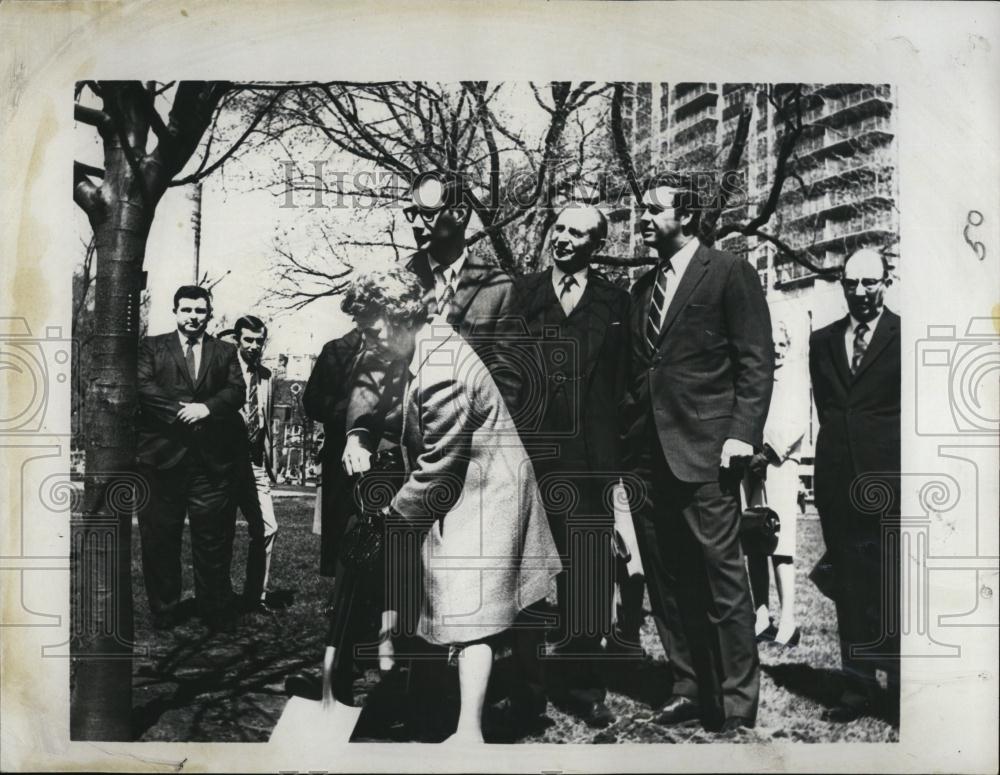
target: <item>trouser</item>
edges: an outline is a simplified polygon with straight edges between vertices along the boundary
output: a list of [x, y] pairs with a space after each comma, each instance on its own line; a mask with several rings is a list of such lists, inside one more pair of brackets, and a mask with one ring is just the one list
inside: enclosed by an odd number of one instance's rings
[[264, 466], [248, 461], [242, 472], [242, 479], [237, 488], [237, 505], [247, 521], [249, 538], [245, 583], [243, 589], [243, 599], [250, 604], [265, 600], [274, 543], [278, 527], [275, 516], [271, 492], [270, 479]]
[[754, 619], [747, 575], [738, 535], [740, 514], [739, 497], [740, 472], [721, 473], [718, 481], [690, 483], [678, 480], [667, 465], [657, 438], [651, 435], [637, 472], [647, 485], [644, 501], [638, 508], [635, 523], [654, 620], [674, 674], [673, 694], [699, 700], [705, 721], [737, 716], [755, 720], [759, 694], [759, 664], [754, 633]]
[[230, 476], [209, 475], [196, 452], [189, 452], [177, 466], [164, 470], [145, 468], [143, 472], [150, 483], [150, 498], [139, 514], [139, 521], [144, 579], [151, 611], [154, 617], [169, 615], [180, 602], [182, 589], [181, 570], [181, 547], [185, 515], [189, 521], [196, 599], [199, 615], [209, 618], [230, 612], [233, 597], [230, 574], [235, 521], [235, 504]]

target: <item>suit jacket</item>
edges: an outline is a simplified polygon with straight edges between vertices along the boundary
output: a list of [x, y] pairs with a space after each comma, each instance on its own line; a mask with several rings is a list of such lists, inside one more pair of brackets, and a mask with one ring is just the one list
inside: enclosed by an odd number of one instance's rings
[[699, 245], [679, 283], [668, 309], [658, 342], [651, 350], [644, 334], [657, 270], [646, 273], [632, 288], [630, 387], [624, 410], [626, 442], [632, 452], [643, 444], [650, 421], [672, 473], [683, 482], [717, 481], [723, 441], [731, 437], [760, 448], [772, 387], [774, 364], [770, 314], [756, 273], [749, 263], [731, 254]]
[[[485, 374], [475, 366], [479, 358], [464, 339], [446, 326], [437, 326], [431, 335], [429, 326], [420, 331], [420, 341], [410, 367], [403, 408], [403, 440], [408, 461], [408, 476], [391, 504], [408, 522], [433, 524], [423, 540], [424, 599], [417, 633], [432, 643], [449, 644], [482, 638], [508, 629], [521, 609], [547, 596], [552, 578], [562, 569], [537, 487], [531, 462], [516, 436], [497, 432], [511, 423], [506, 404], [490, 377], [467, 379], [467, 374]], [[454, 364], [468, 364], [469, 368], [454, 369]]]
[[[263, 442], [263, 455], [264, 467], [272, 481], [274, 481], [272, 424], [273, 418], [273, 394], [272, 373], [266, 366], [258, 365], [258, 385], [257, 389], [258, 403], [262, 410], [261, 427]], [[239, 411], [245, 429], [247, 424], [246, 401]], [[242, 362], [240, 362], [241, 373], [242, 377]]]
[[[137, 373], [139, 408], [137, 456], [141, 463], [160, 469], [175, 467], [192, 450], [200, 451], [202, 462], [215, 474], [226, 474], [246, 447], [245, 426], [238, 414], [245, 400], [245, 386], [235, 346], [205, 335], [197, 380], [191, 380], [177, 331], [145, 338], [140, 344]], [[206, 404], [210, 413], [207, 419], [192, 426], [175, 419], [182, 401]]]
[[[466, 260], [459, 275], [456, 290], [445, 316], [448, 323], [469, 342], [494, 375], [502, 394], [512, 410], [516, 389], [510, 369], [499, 367], [507, 357], [499, 342], [509, 335], [508, 315], [511, 302], [512, 281], [510, 277], [498, 267], [477, 262], [470, 256]], [[366, 354], [361, 371], [352, 388], [347, 417], [347, 430], [361, 428], [374, 432], [380, 424], [375, 411], [380, 399], [385, 376], [386, 365], [370, 354]], [[434, 278], [426, 251], [418, 251], [408, 260], [406, 267], [417, 276], [425, 292], [425, 301], [429, 303], [434, 300]], [[396, 425], [389, 422], [386, 432], [391, 431]]]
[[552, 284], [552, 268], [515, 280], [512, 309], [514, 319], [523, 325], [528, 338], [518, 348], [524, 356], [518, 359], [524, 366], [515, 372], [520, 379], [517, 402], [521, 410], [522, 439], [529, 445], [536, 437], [559, 444], [563, 459], [573, 462], [584, 461], [590, 471], [608, 473], [620, 470], [620, 427], [618, 410], [625, 393], [628, 363], [629, 294], [594, 271], [590, 271], [583, 295], [569, 316], [565, 315]]
[[[813, 333], [810, 339], [809, 361], [814, 397], [820, 426], [816, 443], [814, 484], [817, 508], [831, 516], [848, 507], [851, 484], [857, 476], [869, 472], [895, 472], [896, 488], [900, 466], [900, 317], [885, 308], [857, 371], [851, 375], [844, 341], [849, 321], [847, 316]], [[898, 493], [895, 504], [898, 510]]]
[[364, 344], [362, 332], [355, 328], [344, 336], [326, 343], [316, 361], [303, 394], [303, 407], [307, 417], [324, 424], [324, 442], [320, 457], [324, 465], [324, 473], [329, 473], [334, 465], [339, 468], [344, 445], [347, 406], [350, 395], [351, 375]]

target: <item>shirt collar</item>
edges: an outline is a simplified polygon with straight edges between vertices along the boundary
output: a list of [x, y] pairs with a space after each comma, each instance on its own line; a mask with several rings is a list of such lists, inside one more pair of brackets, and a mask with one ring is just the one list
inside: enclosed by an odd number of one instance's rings
[[[868, 328], [868, 333], [874, 332], [883, 313], [885, 308], [883, 306], [879, 311], [875, 318], [867, 322]], [[852, 336], [861, 322], [852, 317], [854, 316], [849, 314], [848, 319], [848, 331]]]
[[691, 238], [683, 247], [670, 257], [670, 263], [677, 277], [681, 276], [692, 259], [700, 244], [698, 238]]
[[[184, 334], [178, 329], [177, 332], [182, 348], [187, 346], [188, 341], [188, 337]], [[193, 346], [201, 346], [204, 341], [205, 334], [203, 331], [197, 338]]]
[[[561, 285], [564, 278], [570, 274], [561, 269], [557, 264], [553, 263], [553, 267], [552, 276], [553, 286], [557, 292], [561, 291]], [[589, 274], [589, 266], [585, 266], [572, 274], [581, 290], [585, 289]]]
[[452, 263], [445, 267], [428, 254], [428, 262], [433, 275], [439, 267], [454, 270], [454, 275], [456, 278], [461, 271], [466, 259], [466, 255], [463, 251]]

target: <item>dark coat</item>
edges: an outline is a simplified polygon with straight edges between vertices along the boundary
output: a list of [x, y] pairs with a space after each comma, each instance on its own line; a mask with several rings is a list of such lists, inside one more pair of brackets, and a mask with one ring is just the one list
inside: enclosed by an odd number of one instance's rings
[[[191, 380], [177, 331], [145, 338], [140, 344], [137, 371], [137, 385], [139, 405], [137, 455], [139, 463], [159, 469], [172, 468], [181, 462], [190, 451], [197, 450], [205, 467], [214, 474], [227, 474], [246, 449], [245, 427], [239, 413], [245, 400], [245, 386], [235, 346], [205, 334], [197, 380]], [[211, 413], [207, 419], [192, 426], [176, 420], [181, 402], [204, 403]]]
[[845, 344], [845, 335], [849, 320], [847, 316], [813, 333], [810, 339], [809, 359], [814, 398], [820, 426], [816, 443], [814, 486], [817, 507], [821, 514], [842, 510], [848, 501], [851, 483], [861, 474], [876, 472], [898, 472], [900, 467], [900, 317], [886, 308], [855, 375], [850, 374]]
[[625, 437], [630, 459], [644, 439], [649, 422], [653, 422], [665, 458], [674, 476], [685, 482], [705, 482], [718, 480], [721, 452], [725, 439], [732, 438], [760, 447], [772, 389], [774, 362], [770, 315], [758, 277], [748, 262], [733, 255], [700, 245], [691, 259], [668, 308], [657, 346], [650, 351], [645, 334], [656, 270], [644, 274], [632, 288], [630, 385], [624, 409]]
[[[570, 315], [566, 316], [552, 286], [552, 269], [516, 279], [512, 308], [513, 318], [524, 327], [527, 337], [517, 373], [521, 379], [517, 402], [521, 409], [523, 441], [530, 446], [537, 438], [558, 443], [561, 459], [572, 465], [583, 463], [588, 471], [609, 474], [621, 470], [619, 407], [625, 394], [628, 360], [628, 323], [629, 293], [594, 272], [590, 272], [584, 293]], [[524, 428], [534, 420], [534, 428]]]
[[303, 409], [310, 419], [324, 424], [324, 442], [320, 457], [324, 465], [324, 473], [328, 473], [327, 464], [340, 466], [340, 458], [343, 452], [347, 406], [350, 390], [350, 377], [356, 361], [363, 345], [363, 335], [356, 327], [344, 336], [326, 343], [318, 356], [303, 393]]
[[354, 372], [363, 348], [363, 336], [358, 329], [354, 329], [344, 336], [326, 343], [318, 357], [303, 393], [303, 407], [307, 416], [324, 425], [324, 442], [319, 456], [322, 466], [321, 519], [321, 544], [320, 573], [326, 576], [335, 576], [339, 544], [353, 509], [352, 482], [343, 469], [341, 461], [345, 443], [347, 409]]
[[844, 670], [870, 683], [873, 670], [883, 669], [898, 693], [899, 667], [899, 538], [896, 517], [899, 513], [900, 481], [901, 360], [899, 316], [885, 309], [856, 372], [852, 376], [848, 364], [845, 338], [848, 316], [815, 332], [810, 339], [810, 370], [820, 427], [816, 443], [814, 482], [815, 496], [826, 548], [825, 563], [832, 567], [829, 590], [836, 606]]

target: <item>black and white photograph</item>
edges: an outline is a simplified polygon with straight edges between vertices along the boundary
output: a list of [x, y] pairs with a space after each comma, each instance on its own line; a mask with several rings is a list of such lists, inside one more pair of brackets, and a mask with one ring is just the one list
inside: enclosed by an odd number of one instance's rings
[[[799, 68], [787, 53], [768, 67], [717, 66], [673, 52], [662, 67], [631, 53], [628, 80], [566, 40], [516, 67], [485, 66], [454, 33], [476, 24], [472, 7], [441, 6], [442, 29], [395, 4], [413, 31], [395, 29], [386, 5], [339, 54], [322, 48], [321, 26], [360, 12], [305, 4], [317, 26], [301, 39], [210, 3], [156, 16], [168, 28], [202, 14], [197, 57], [135, 67], [143, 36], [114, 37], [109, 16], [73, 23], [122, 42], [112, 58], [57, 73], [33, 150], [19, 164], [49, 170], [45, 186], [4, 193], [18, 202], [0, 360], [11, 388], [1, 424], [12, 500], [6, 552], [4, 716], [27, 720], [29, 672], [9, 660], [18, 635], [46, 675], [62, 766], [118, 770], [195, 766], [212, 771], [489, 770], [849, 770], [986, 772], [996, 764], [997, 534], [995, 522], [1000, 350], [996, 287], [996, 98], [982, 64], [996, 61], [997, 13], [985, 6], [981, 42], [950, 77], [947, 99], [989, 118], [955, 136], [902, 66], [900, 48], [879, 67]], [[692, 3], [528, 5], [509, 28], [484, 7], [506, 41], [518, 30], [540, 43], [562, 15], [597, 41], [601, 17], [626, 30], [661, 13], [704, 32]], [[939, 717], [961, 713], [962, 696], [972, 713], [971, 748], [913, 762]], [[257, 58], [205, 49], [222, 19], [246, 25]], [[24, 36], [4, 87], [27, 101]], [[421, 60], [417, 43], [450, 38], [457, 48], [445, 63]], [[5, 769], [49, 769], [48, 744], [10, 759]], [[940, 169], [968, 196], [935, 212]], [[926, 692], [961, 673], [979, 681], [935, 703]], [[300, 47], [308, 69], [264, 53], [270, 33], [286, 57]], [[774, 24], [781, 11], [761, 2], [749, 8]], [[965, 27], [977, 14], [934, 6]], [[114, 23], [139, 30], [139, 14]]]

